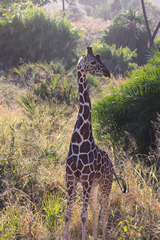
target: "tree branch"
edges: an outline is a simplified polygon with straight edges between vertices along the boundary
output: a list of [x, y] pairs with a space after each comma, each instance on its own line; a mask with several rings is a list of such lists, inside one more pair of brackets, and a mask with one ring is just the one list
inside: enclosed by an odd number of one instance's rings
[[70, 5], [72, 5], [74, 1], [75, 0], [73, 0], [70, 2], [66, 0], [66, 2]]
[[152, 38], [153, 43], [154, 42], [154, 38], [155, 38], [158, 31], [160, 27], [160, 22], [159, 22], [154, 32]]
[[145, 8], [144, 1], [145, 0], [141, 0], [142, 8], [145, 21], [146, 27], [149, 35], [150, 41], [152, 37], [151, 32], [149, 27], [149, 23], [148, 22]]

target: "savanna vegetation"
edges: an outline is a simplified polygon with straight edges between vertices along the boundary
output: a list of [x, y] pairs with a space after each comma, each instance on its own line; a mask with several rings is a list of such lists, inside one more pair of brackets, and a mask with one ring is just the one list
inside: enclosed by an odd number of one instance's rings
[[[73, 27], [72, 23], [68, 17], [56, 12], [51, 16], [43, 9], [33, 5], [33, 1], [13, 4], [7, 0], [8, 6], [1, 5], [0, 30], [0, 239], [42, 239], [49, 240], [54, 239], [59, 240], [64, 226], [66, 203], [65, 163], [72, 131], [77, 117], [79, 99], [76, 66], [78, 57], [85, 53], [87, 41], [82, 30]], [[114, 42], [107, 42], [100, 39], [92, 44], [93, 51], [101, 56], [105, 64], [111, 73], [111, 78], [107, 79], [91, 74], [86, 74], [92, 103], [93, 129], [96, 143], [108, 153], [115, 167], [117, 174], [123, 177], [129, 185], [129, 194], [123, 195], [118, 188], [116, 181], [114, 181], [108, 205], [108, 218], [106, 224], [108, 239], [160, 239], [160, 133], [159, 129], [160, 123], [160, 68], [159, 37], [154, 40], [156, 48], [144, 55], [146, 64], [137, 66], [137, 54], [136, 47], [132, 49], [128, 45], [116, 46]], [[81, 240], [81, 224], [80, 215], [83, 201], [81, 187], [78, 183], [69, 236], [69, 239]], [[141, 27], [139, 23], [134, 25], [135, 32], [139, 31], [137, 35], [145, 39], [146, 49], [149, 43], [146, 38], [145, 27]], [[87, 225], [86, 239], [92, 239], [92, 213], [89, 207], [89, 213]], [[134, 18], [134, 24], [137, 19], [137, 10], [128, 10], [123, 12], [114, 19], [124, 18], [132, 13]], [[102, 230], [102, 221], [100, 216], [99, 223], [99, 235], [101, 240]], [[109, 37], [106, 30], [101, 36]], [[122, 21], [114, 20], [108, 31], [114, 26], [114, 21]], [[143, 23], [142, 16], [139, 22]], [[127, 44], [131, 44], [129, 38]]]

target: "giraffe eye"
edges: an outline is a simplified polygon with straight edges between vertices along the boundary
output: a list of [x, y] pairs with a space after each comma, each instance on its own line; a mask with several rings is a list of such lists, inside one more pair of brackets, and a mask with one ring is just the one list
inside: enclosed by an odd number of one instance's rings
[[96, 61], [92, 61], [91, 64], [96, 64]]

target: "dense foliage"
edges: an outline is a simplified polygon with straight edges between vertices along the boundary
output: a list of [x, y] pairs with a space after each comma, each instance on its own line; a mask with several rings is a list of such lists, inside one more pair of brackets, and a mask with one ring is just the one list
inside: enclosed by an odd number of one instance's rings
[[[25, 64], [13, 69], [14, 73], [8, 72], [0, 72], [0, 166], [0, 232], [2, 239], [52, 239], [59, 240], [64, 226], [64, 222], [66, 203], [65, 161], [72, 132], [77, 118], [78, 105], [71, 97], [69, 105], [63, 97], [63, 101], [54, 101], [57, 96], [46, 95], [56, 88], [57, 92], [61, 97], [66, 96], [64, 93], [70, 86], [66, 87], [64, 79], [64, 73], [65, 66], [60, 62], [52, 62], [49, 64], [43, 61], [35, 64], [31, 63]], [[133, 163], [133, 158], [120, 147], [111, 151], [110, 146], [106, 144], [105, 139], [97, 144], [107, 152], [113, 163], [116, 170], [117, 175], [123, 174], [126, 180], [129, 184], [129, 194], [122, 194], [115, 181], [113, 182], [112, 191], [109, 200], [108, 218], [106, 226], [109, 239], [143, 239], [147, 236], [151, 239], [158, 239], [160, 225], [159, 221], [160, 217], [159, 189], [160, 185], [157, 180], [160, 176], [155, 170], [154, 164], [151, 168], [144, 167], [142, 163], [139, 164], [140, 157], [134, 153], [134, 160], [136, 157], [137, 164]], [[78, 185], [76, 193], [76, 201], [73, 208], [72, 220], [70, 226], [69, 239], [74, 239], [78, 240], [82, 239], [80, 218], [83, 200], [82, 193], [83, 189]], [[86, 76], [92, 88], [90, 91], [92, 98], [97, 98], [97, 89], [99, 89], [102, 83], [100, 77], [89, 74]], [[92, 238], [92, 228], [93, 216], [89, 207], [87, 225], [86, 223], [88, 237]], [[48, 86], [47, 91], [40, 91], [39, 94], [34, 94], [34, 87], [39, 87], [41, 83], [45, 85], [49, 79], [49, 75], [54, 77], [50, 80]], [[74, 71], [65, 72], [65, 77], [68, 83], [74, 84]], [[150, 155], [145, 158], [155, 160], [155, 155]], [[102, 221], [100, 217], [99, 231], [102, 231]], [[96, 89], [92, 87], [91, 83], [95, 83]], [[102, 89], [105, 89], [103, 81]], [[16, 104], [18, 99], [20, 105]], [[158, 61], [154, 59], [150, 61]], [[57, 82], [60, 75], [61, 77]]]
[[134, 139], [139, 148], [139, 152], [146, 152], [149, 150], [149, 146], [154, 143], [154, 133], [153, 128], [151, 121], [155, 121], [157, 117], [157, 112], [160, 113], [160, 55], [158, 49], [151, 57], [147, 65], [143, 66], [142, 68], [132, 72], [128, 80], [123, 84], [115, 85], [111, 86], [108, 94], [103, 98], [98, 101], [94, 106], [93, 113], [94, 119], [97, 123], [97, 133], [99, 137], [110, 135], [112, 140], [115, 142], [118, 142], [122, 136], [126, 135], [126, 137], [130, 136]]
[[80, 38], [79, 32], [77, 28], [72, 28], [69, 20], [61, 15], [55, 13], [51, 18], [43, 9], [36, 6], [26, 8], [25, 10], [13, 9], [4, 13], [0, 21], [0, 62], [2, 63], [3, 67], [16, 65], [20, 63], [20, 58], [25, 62], [31, 61], [35, 62], [39, 60], [45, 60], [49, 61], [53, 58], [63, 58], [67, 60], [68, 64], [72, 63], [76, 56], [76, 52], [78, 44], [78, 41]]
[[[74, 62], [78, 48], [78, 31], [72, 28], [67, 20], [60, 15], [55, 15], [52, 19], [41, 9], [36, 8], [26, 9], [26, 2], [20, 6], [16, 4], [12, 5], [7, 13], [1, 18], [0, 29], [4, 28], [3, 34], [0, 39], [6, 48], [3, 53], [10, 54], [11, 62], [6, 59], [5, 66], [18, 63], [18, 66], [0, 71], [0, 235], [2, 239], [33, 239], [37, 240], [46, 239], [60, 240], [64, 224], [66, 204], [66, 184], [65, 169], [67, 152], [78, 111], [78, 90], [76, 66], [68, 67], [69, 61]], [[119, 239], [159, 239], [160, 221], [160, 173], [159, 169], [160, 163], [160, 135], [159, 131], [160, 116], [156, 124], [156, 148], [148, 155], [139, 155], [134, 149], [130, 156], [130, 147], [123, 149], [123, 145], [125, 141], [125, 126], [130, 140], [136, 145], [135, 138], [142, 146], [147, 142], [149, 134], [153, 136], [153, 128], [148, 117], [155, 119], [160, 101], [159, 97], [160, 55], [158, 50], [153, 50], [152, 56], [148, 56], [148, 64], [141, 69], [132, 72], [128, 81], [117, 75], [119, 73], [124, 74], [135, 65], [131, 60], [135, 55], [135, 51], [131, 51], [128, 47], [116, 49], [115, 45], [110, 46], [104, 43], [97, 43], [92, 46], [95, 54], [100, 53], [106, 65], [116, 77], [116, 82], [119, 86], [113, 84], [113, 78], [108, 79], [88, 73], [87, 80], [92, 102], [101, 99], [106, 89], [110, 89], [109, 94], [99, 105], [95, 106], [96, 111], [92, 111], [99, 122], [93, 122], [93, 130], [97, 126], [98, 135], [103, 137], [98, 145], [108, 153], [118, 176], [123, 176], [129, 185], [129, 194], [122, 194], [116, 181], [113, 181], [112, 190], [109, 200], [108, 216], [106, 223], [107, 238], [115, 240]], [[74, 204], [68, 239], [82, 240], [80, 219], [83, 201], [82, 193], [83, 189], [77, 184], [76, 195], [76, 200]], [[50, 60], [49, 51], [41, 54], [46, 47], [44, 39], [49, 40], [48, 50], [53, 51], [55, 43], [56, 49], [63, 40], [65, 46], [60, 53], [55, 51], [51, 58], [63, 54], [65, 58]], [[86, 225], [87, 238], [92, 239], [93, 216], [89, 205], [88, 218]], [[107, 131], [116, 143], [120, 137], [122, 142], [115, 148], [110, 143], [106, 143]], [[99, 235], [102, 231], [102, 218], [99, 217]], [[148, 136], [142, 134], [145, 127], [149, 132]], [[53, 36], [53, 32], [58, 35], [57, 42]], [[25, 55], [18, 55], [17, 48]], [[146, 161], [150, 161], [150, 167], [146, 166]], [[133, 118], [133, 127], [131, 122], [125, 122]], [[20, 43], [24, 44], [24, 53], [22, 49]], [[7, 53], [7, 44], [11, 51]], [[98, 138], [94, 133], [96, 143]], [[43, 0], [36, 0], [36, 2], [43, 2]], [[67, 44], [68, 38], [72, 42]], [[116, 118], [119, 125], [114, 122]], [[66, 53], [72, 53], [69, 57]], [[144, 144], [140, 137], [144, 138]], [[73, 13], [78, 12], [73, 9]], [[35, 58], [40, 60], [35, 62]], [[3, 51], [1, 44], [0, 50]], [[43, 47], [39, 46], [44, 43]], [[25, 30], [21, 31], [26, 26]]]
[[136, 56], [136, 49], [135, 51], [131, 51], [128, 47], [123, 48], [121, 47], [117, 49], [115, 45], [110, 46], [104, 43], [103, 44], [99, 43], [95, 43], [93, 46], [93, 51], [99, 54], [100, 54], [101, 58], [103, 61], [103, 62], [107, 68], [115, 77], [119, 75], [120, 74], [124, 76], [126, 73], [132, 69], [133, 69], [138, 65], [135, 63], [133, 63], [133, 58], [137, 57]]
[[61, 104], [65, 103], [68, 105], [75, 105], [78, 101], [78, 94], [77, 81], [75, 78], [74, 72], [75, 68], [71, 69], [68, 73], [65, 69], [65, 63], [58, 61], [52, 61], [48, 64], [47, 62], [43, 61], [44, 62], [39, 62], [35, 64], [32, 63], [24, 64], [17, 68], [13, 68], [13, 77], [18, 79], [18, 84], [29, 89], [29, 94], [21, 96], [21, 101], [17, 101], [25, 110], [30, 117], [36, 110], [32, 111], [36, 106], [37, 104], [41, 104], [42, 101], [46, 101], [49, 105], [53, 105], [57, 103]]
[[137, 63], [140, 64], [144, 63], [145, 61], [146, 50], [148, 49], [148, 35], [145, 24], [144, 19], [142, 14], [140, 14], [138, 10], [134, 11], [134, 10], [130, 8], [129, 10], [126, 10], [121, 13], [117, 14], [113, 21], [113, 25], [112, 23], [104, 32], [104, 36], [103, 36], [101, 41], [111, 45], [116, 43], [116, 47], [119, 48], [120, 46], [124, 47], [128, 46], [132, 51], [136, 49], [137, 49]]

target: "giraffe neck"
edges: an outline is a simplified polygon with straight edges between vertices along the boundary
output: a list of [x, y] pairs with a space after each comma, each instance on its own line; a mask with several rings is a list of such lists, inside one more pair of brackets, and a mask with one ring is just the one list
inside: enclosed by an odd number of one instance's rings
[[91, 104], [90, 100], [88, 87], [86, 77], [86, 73], [81, 71], [78, 71], [78, 75], [79, 91], [79, 112], [78, 116], [80, 117], [80, 116], [82, 117], [84, 121], [89, 121], [87, 122], [91, 123]]

